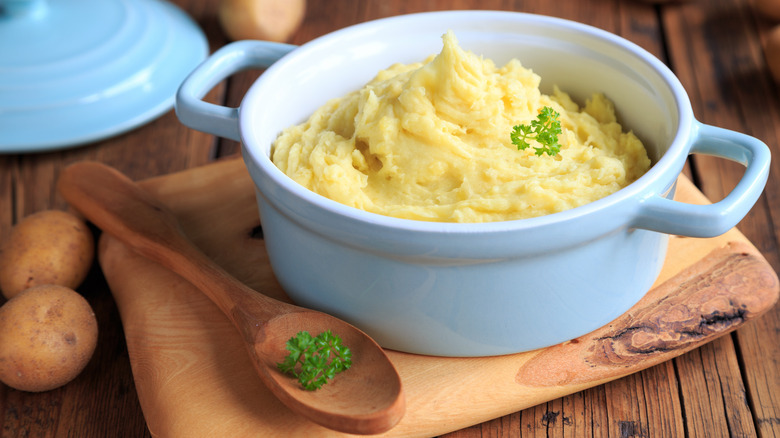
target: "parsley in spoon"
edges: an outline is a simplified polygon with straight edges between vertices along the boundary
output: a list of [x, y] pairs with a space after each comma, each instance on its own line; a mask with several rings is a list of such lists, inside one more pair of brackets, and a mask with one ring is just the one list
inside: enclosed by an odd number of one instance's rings
[[337, 374], [349, 368], [352, 363], [351, 351], [343, 345], [340, 337], [328, 330], [314, 337], [308, 331], [302, 331], [287, 341], [286, 348], [290, 353], [283, 362], [277, 364], [280, 371], [286, 374], [290, 374], [297, 378], [304, 389], [312, 391], [320, 388]]

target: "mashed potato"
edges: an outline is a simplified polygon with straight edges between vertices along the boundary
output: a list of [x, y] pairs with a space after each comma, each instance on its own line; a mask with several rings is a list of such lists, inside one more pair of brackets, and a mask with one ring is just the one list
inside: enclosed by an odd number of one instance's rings
[[[540, 77], [514, 59], [499, 69], [493, 62], [461, 49], [451, 31], [444, 35], [442, 52], [418, 64], [390, 66], [359, 90], [325, 104], [304, 123], [284, 130], [273, 145], [272, 160], [281, 170], [306, 188], [343, 204], [384, 215], [420, 220], [450, 222], [485, 222], [528, 218], [564, 211], [599, 199], [624, 187], [645, 173], [651, 164], [644, 147], [635, 134], [624, 132], [616, 120], [613, 104], [601, 94], [596, 94], [581, 108], [557, 88], [550, 97], [539, 92]], [[562, 130], [559, 140], [562, 149], [556, 156], [535, 155], [533, 148], [518, 150], [509, 137], [514, 125], [530, 123], [546, 105], [558, 112]]]

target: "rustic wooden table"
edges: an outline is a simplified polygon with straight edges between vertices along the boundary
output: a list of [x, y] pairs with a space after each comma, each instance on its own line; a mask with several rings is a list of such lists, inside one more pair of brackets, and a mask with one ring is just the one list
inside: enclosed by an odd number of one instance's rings
[[[777, 154], [780, 134], [780, 94], [767, 69], [762, 46], [773, 23], [757, 12], [751, 0], [699, 0], [653, 4], [635, 0], [468, 0], [446, 1], [389, 0], [377, 1], [337, 0], [309, 0], [306, 20], [290, 42], [300, 44], [328, 32], [363, 21], [399, 14], [442, 9], [496, 9], [529, 12], [571, 19], [611, 31], [649, 50], [672, 68], [688, 91], [698, 120], [760, 137]], [[683, 356], [628, 377], [447, 435], [452, 437], [503, 436], [670, 436], [780, 436], [780, 305], [760, 319]], [[99, 345], [91, 362], [76, 380], [61, 388], [43, 393], [24, 393], [0, 385], [0, 434], [4, 437], [61, 436], [96, 437], [137, 437], [150, 436], [139, 404], [118, 311], [97, 263], [79, 290], [96, 310], [100, 331]], [[185, 128], [172, 111], [136, 130], [106, 141], [57, 152], [0, 156], [0, 240], [7, 237], [14, 223], [37, 210], [68, 207], [53, 187], [59, 172], [65, 165], [82, 160], [99, 160], [117, 168], [136, 180], [199, 166], [239, 152], [238, 144]], [[776, 223], [780, 223], [780, 187], [776, 171], [770, 174], [766, 192], [738, 228], [757, 245], [776, 271], [780, 266]], [[686, 172], [710, 199], [720, 199], [742, 175], [741, 166], [695, 155]], [[217, 0], [176, 0], [205, 30], [213, 51], [228, 42], [216, 21]], [[217, 86], [206, 99], [235, 106], [258, 72], [242, 73]]]

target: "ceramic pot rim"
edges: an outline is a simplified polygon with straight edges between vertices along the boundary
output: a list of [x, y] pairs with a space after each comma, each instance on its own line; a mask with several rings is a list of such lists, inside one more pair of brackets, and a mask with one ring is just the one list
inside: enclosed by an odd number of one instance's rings
[[[428, 12], [396, 16], [358, 24], [330, 33], [304, 44], [275, 63], [259, 78], [246, 95], [241, 105], [239, 117], [245, 160], [255, 176], [260, 175], [263, 181], [255, 181], [261, 193], [282, 208], [293, 208], [289, 199], [297, 199], [309, 204], [312, 209], [339, 216], [348, 221], [344, 226], [361, 225], [389, 231], [453, 234], [478, 234], [539, 229], [553, 226], [557, 227], [626, 202], [639, 202], [643, 197], [658, 194], [656, 190], [647, 190], [652, 185], [663, 179], [666, 190], [674, 183], [687, 156], [699, 125], [694, 119], [689, 99], [682, 85], [670, 69], [654, 56], [639, 46], [623, 38], [598, 28], [564, 19], [518, 12], [492, 11], [446, 11], [442, 12]], [[433, 222], [391, 217], [365, 211], [336, 202], [309, 190], [290, 179], [273, 164], [267, 154], [253, 141], [251, 112], [246, 109], [263, 103], [253, 100], [259, 88], [283, 79], [283, 68], [292, 60], [308, 56], [310, 52], [330, 49], [346, 36], [362, 33], [369, 33], [374, 29], [389, 26], [418, 26], [432, 19], [465, 20], [480, 22], [508, 21], [515, 24], [529, 22], [554, 27], [595, 38], [632, 56], [644, 64], [661, 78], [673, 96], [678, 116], [678, 123], [671, 145], [647, 173], [628, 186], [599, 200], [565, 211], [535, 218], [483, 223], [455, 223]], [[623, 213], [630, 214], [630, 207]]]

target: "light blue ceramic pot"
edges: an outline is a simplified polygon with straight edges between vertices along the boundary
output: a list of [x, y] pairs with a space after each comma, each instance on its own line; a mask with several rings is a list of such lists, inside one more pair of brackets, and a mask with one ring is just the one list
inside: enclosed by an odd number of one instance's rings
[[[337, 315], [366, 331], [385, 347], [420, 354], [452, 356], [481, 356], [513, 353], [544, 347], [578, 337], [610, 322], [637, 302], [654, 283], [665, 257], [669, 233], [701, 237], [720, 235], [738, 223], [757, 200], [767, 180], [770, 158], [768, 148], [755, 138], [696, 122], [686, 92], [671, 71], [645, 50], [613, 34], [575, 22], [523, 13], [472, 11], [450, 11], [400, 16], [361, 24], [323, 36], [300, 47], [253, 41], [234, 42], [215, 53], [184, 82], [177, 97], [177, 112], [183, 123], [196, 129], [243, 142], [244, 159], [257, 188], [257, 199], [271, 264], [280, 283], [296, 303]], [[514, 57], [541, 75], [543, 91], [549, 92], [555, 84], [581, 102], [595, 92], [604, 92], [616, 105], [619, 119], [645, 142], [654, 164], [650, 171], [630, 186], [596, 202], [561, 213], [525, 220], [475, 224], [432, 223], [386, 217], [344, 206], [300, 187], [276, 168], [268, 158], [272, 142], [285, 127], [302, 122], [324, 102], [358, 88], [394, 62], [413, 63], [441, 50], [441, 35], [451, 28], [463, 47], [502, 64]], [[725, 199], [707, 207], [671, 201], [677, 178], [689, 153], [709, 154], [746, 164], [745, 176]], [[209, 104], [200, 100], [212, 86], [241, 69], [270, 66], [252, 86], [238, 110]]]

